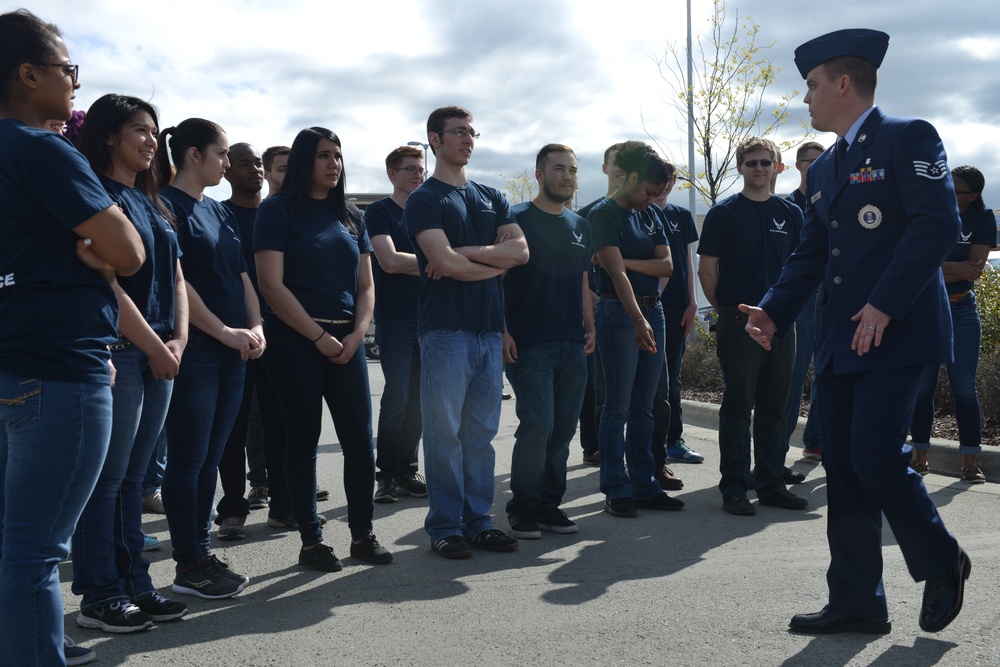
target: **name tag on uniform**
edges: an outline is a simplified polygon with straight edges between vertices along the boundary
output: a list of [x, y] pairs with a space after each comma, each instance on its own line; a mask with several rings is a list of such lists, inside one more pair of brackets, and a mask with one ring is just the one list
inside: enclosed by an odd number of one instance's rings
[[822, 194], [821, 191], [817, 191], [810, 199], [810, 204], [814, 204], [821, 199]]

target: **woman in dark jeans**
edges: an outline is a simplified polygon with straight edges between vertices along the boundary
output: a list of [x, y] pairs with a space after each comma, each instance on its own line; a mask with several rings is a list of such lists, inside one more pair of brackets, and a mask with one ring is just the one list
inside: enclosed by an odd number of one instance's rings
[[265, 347], [257, 297], [248, 276], [232, 212], [220, 203], [204, 195], [204, 189], [218, 184], [229, 166], [227, 136], [220, 126], [210, 121], [194, 118], [162, 131], [157, 158], [161, 180], [171, 174], [165, 147], [169, 136], [169, 151], [178, 172], [172, 183], [159, 191], [176, 220], [190, 311], [189, 340], [175, 385], [166, 423], [169, 453], [162, 486], [162, 496], [177, 565], [173, 592], [211, 599], [228, 598], [240, 592], [250, 579], [233, 572], [210, 552], [210, 525], [220, 459], [240, 406], [245, 376], [245, 359], [260, 357]]
[[668, 177], [662, 160], [650, 146], [637, 140], [623, 143], [615, 156], [615, 163], [626, 175], [624, 185], [589, 211], [601, 299], [595, 308], [595, 322], [605, 385], [605, 397], [599, 432], [601, 491], [606, 495], [605, 511], [617, 517], [635, 517], [637, 507], [660, 510], [680, 510], [685, 504], [663, 492], [654, 477], [655, 465], [652, 451], [653, 399], [664, 360], [664, 320], [659, 295], [659, 279], [670, 276], [672, 265], [666, 236], [660, 218], [648, 208], [666, 187]]
[[70, 118], [79, 74], [56, 27], [23, 10], [0, 15], [0, 258], [0, 485], [0, 666], [56, 665], [93, 659], [93, 651], [64, 641], [64, 616], [58, 564], [68, 557], [72, 533], [98, 478], [107, 451], [111, 428], [113, 373], [107, 346], [115, 341], [118, 304], [111, 286], [116, 276], [135, 274], [146, 258], [138, 232], [105, 191], [85, 158], [63, 137], [45, 128], [48, 120]]
[[142, 481], [165, 420], [173, 385], [187, 340], [187, 294], [178, 260], [178, 242], [164, 205], [158, 198], [156, 172], [151, 167], [158, 140], [158, 123], [155, 108], [138, 98], [108, 93], [91, 106], [77, 144], [80, 151], [87, 158], [110, 196], [125, 213], [141, 235], [148, 260], [134, 276], [118, 278], [114, 287], [120, 307], [119, 340], [112, 345], [112, 359], [118, 371], [113, 395], [113, 419], [109, 451], [96, 487], [80, 519], [73, 540], [73, 593], [82, 596], [77, 625], [118, 633], [147, 629], [153, 621], [169, 621], [185, 615], [188, 607], [158, 594], [148, 574], [149, 562], [142, 557], [144, 538], [142, 531]]
[[373, 490], [375, 475], [369, 382], [362, 342], [373, 312], [374, 292], [370, 255], [372, 251], [360, 212], [347, 202], [340, 138], [327, 129], [317, 127], [301, 130], [294, 141], [288, 161], [288, 170], [279, 194], [262, 202], [253, 235], [259, 283], [267, 303], [266, 324], [271, 349], [265, 360], [277, 390], [286, 428], [286, 480], [294, 517], [301, 535], [300, 565], [322, 571], [339, 571], [343, 566], [323, 539], [321, 521], [316, 512], [316, 460], [324, 399], [330, 410], [344, 456], [344, 478], [348, 507], [348, 521], [352, 536], [350, 555], [375, 564], [391, 563], [393, 556], [380, 545], [372, 532]]

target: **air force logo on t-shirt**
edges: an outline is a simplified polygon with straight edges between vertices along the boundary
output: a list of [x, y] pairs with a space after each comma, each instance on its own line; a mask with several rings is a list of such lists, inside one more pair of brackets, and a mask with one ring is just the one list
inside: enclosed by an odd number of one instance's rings
[[788, 231], [785, 229], [787, 222], [786, 220], [782, 220], [780, 223], [776, 218], [772, 218], [773, 227], [769, 231], [773, 233], [778, 233], [787, 235]]
[[583, 234], [581, 233], [577, 234], [571, 230], [571, 234], [573, 239], [570, 244], [578, 247], [585, 248], [585, 245], [582, 243], [583, 239]]
[[494, 213], [493, 204], [489, 199], [482, 199], [481, 201], [485, 207], [485, 209], [481, 210], [481, 213]]

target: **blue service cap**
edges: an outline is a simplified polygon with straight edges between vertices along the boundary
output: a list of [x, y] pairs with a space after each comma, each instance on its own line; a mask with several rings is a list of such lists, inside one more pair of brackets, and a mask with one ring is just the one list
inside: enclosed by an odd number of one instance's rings
[[811, 40], [799, 46], [794, 53], [794, 61], [802, 77], [806, 78], [809, 72], [818, 65], [835, 58], [848, 56], [861, 58], [873, 64], [876, 68], [880, 67], [888, 47], [889, 35], [880, 31], [868, 29], [846, 29], [829, 33]]

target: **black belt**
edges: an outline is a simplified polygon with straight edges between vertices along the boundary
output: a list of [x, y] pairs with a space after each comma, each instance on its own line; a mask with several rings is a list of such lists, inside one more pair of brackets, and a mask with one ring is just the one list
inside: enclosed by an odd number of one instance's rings
[[[635, 300], [640, 307], [651, 307], [656, 305], [659, 301], [659, 295], [650, 295], [642, 296], [636, 295]], [[601, 298], [621, 301], [616, 291], [601, 291]]]
[[[129, 339], [122, 335], [120, 335], [118, 340], [108, 346], [108, 349], [112, 351], [119, 351], [129, 348], [133, 343]], [[167, 332], [163, 333], [157, 332], [153, 332], [165, 343], [172, 339], [172, 332]]]

